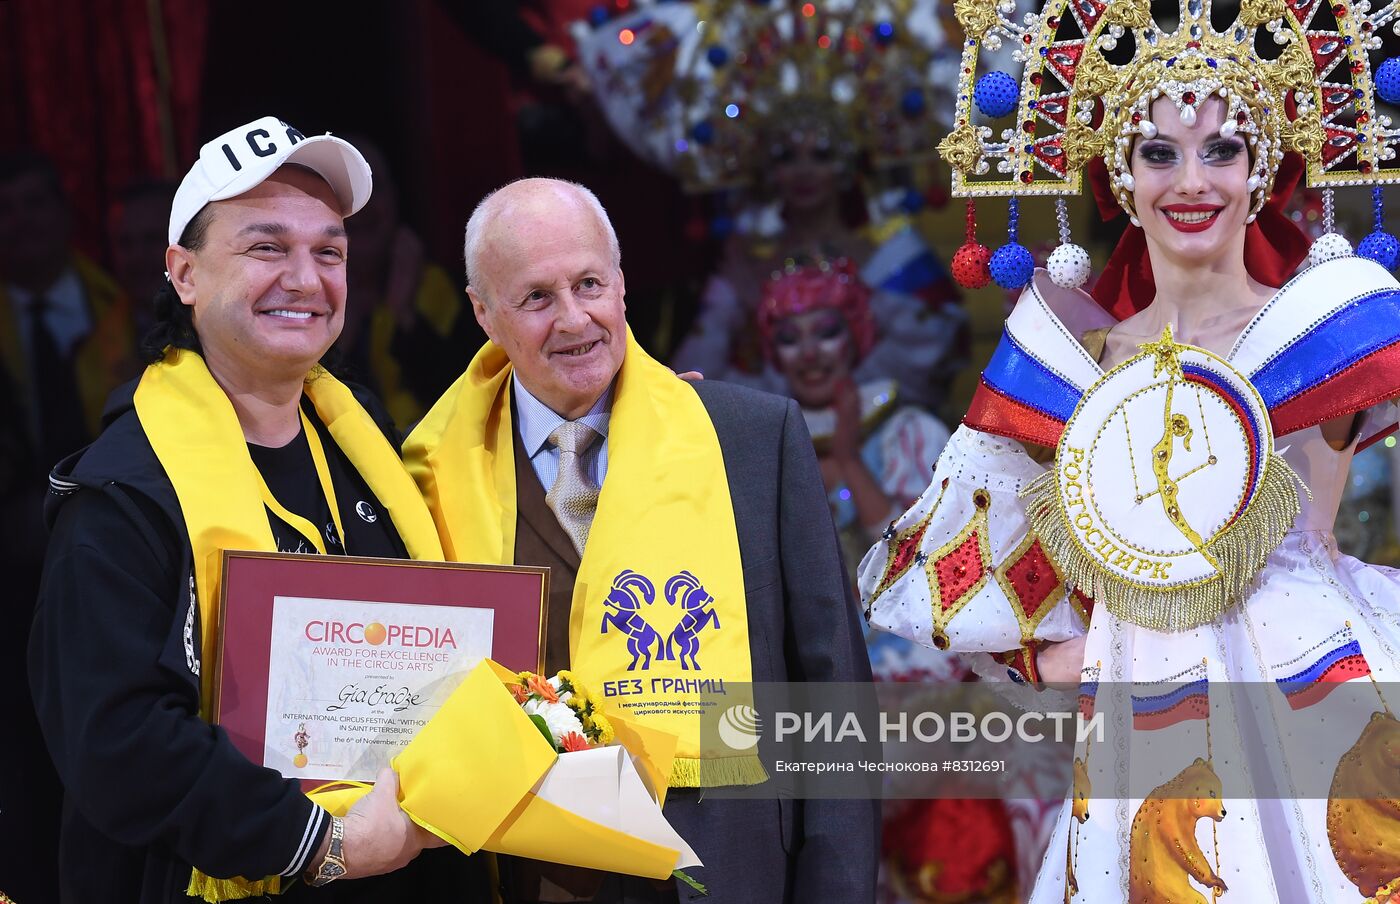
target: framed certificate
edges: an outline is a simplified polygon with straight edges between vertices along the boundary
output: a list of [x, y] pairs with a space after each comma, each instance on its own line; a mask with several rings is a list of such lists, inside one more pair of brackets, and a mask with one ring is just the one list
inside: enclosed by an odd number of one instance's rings
[[213, 704], [215, 720], [249, 759], [301, 780], [306, 789], [332, 780], [371, 781], [425, 724], [475, 665], [488, 656], [512, 670], [542, 672], [549, 569], [313, 555], [225, 551]]

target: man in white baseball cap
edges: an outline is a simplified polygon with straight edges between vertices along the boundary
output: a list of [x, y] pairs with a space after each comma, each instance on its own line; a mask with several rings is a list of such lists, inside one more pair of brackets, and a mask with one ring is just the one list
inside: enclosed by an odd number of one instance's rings
[[143, 378], [110, 400], [103, 431], [93, 445], [61, 462], [51, 475], [46, 514], [52, 533], [30, 646], [30, 680], [42, 729], [68, 796], [60, 848], [61, 900], [185, 901], [186, 886], [219, 889], [213, 878], [242, 877], [245, 892], [339, 882], [325, 900], [485, 900], [484, 878], [470, 859], [449, 848], [419, 853], [440, 843], [401, 811], [392, 770], [342, 820], [304, 796], [297, 782], [247, 759], [209, 719], [215, 671], [220, 550], [237, 549], [443, 559], [433, 521], [387, 434], [389, 421], [375, 400], [339, 382], [318, 364], [340, 331], [346, 297], [347, 236], [343, 223], [371, 194], [371, 170], [353, 146], [330, 136], [309, 137], [268, 116], [206, 143], [173, 199], [165, 264], [170, 280], [158, 305]]

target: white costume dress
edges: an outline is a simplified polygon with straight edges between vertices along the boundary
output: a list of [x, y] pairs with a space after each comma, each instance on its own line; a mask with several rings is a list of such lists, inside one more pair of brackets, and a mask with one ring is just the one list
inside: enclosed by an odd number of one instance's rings
[[[1253, 382], [1292, 380], [1293, 409], [1269, 405], [1273, 427], [1361, 411], [1358, 439], [1334, 452], [1315, 425], [1277, 436], [1275, 448], [1307, 487], [1297, 518], [1246, 592], [1224, 615], [1193, 629], [1168, 634], [1137, 626], [1071, 590], [1029, 531], [1021, 489], [1046, 471], [1016, 439], [962, 425], [939, 458], [929, 489], [864, 558], [859, 581], [871, 623], [905, 637], [972, 655], [979, 673], [1002, 681], [1017, 706], [1050, 709], [1055, 693], [1036, 691], [1025, 648], [1088, 633], [1081, 696], [1105, 716], [1105, 742], [1076, 747], [1078, 796], [1063, 805], [1031, 900], [1037, 902], [1206, 902], [1218, 876], [1222, 902], [1358, 902], [1400, 877], [1400, 727], [1381, 700], [1400, 679], [1400, 571], [1373, 567], [1338, 552], [1330, 530], [1356, 448], [1396, 422], [1392, 398], [1400, 387], [1400, 284], [1371, 261], [1347, 258], [1314, 267], [1286, 285], [1245, 329], [1227, 361]], [[1085, 296], [1056, 289], [1041, 272], [1007, 323], [1007, 339], [1025, 357], [1021, 364], [1083, 391], [1104, 375], [1077, 337], [1114, 322]], [[1142, 685], [1168, 680], [1199, 691], [1200, 710], [1151, 729], [1153, 698]], [[1014, 435], [1018, 415], [1039, 416], [1032, 406], [1003, 406], [1010, 416], [989, 416], [975, 404], [969, 419]], [[1320, 371], [1279, 374], [1306, 358]], [[1329, 689], [1344, 688], [1328, 705], [1316, 705]], [[983, 386], [991, 394], [996, 357]]]

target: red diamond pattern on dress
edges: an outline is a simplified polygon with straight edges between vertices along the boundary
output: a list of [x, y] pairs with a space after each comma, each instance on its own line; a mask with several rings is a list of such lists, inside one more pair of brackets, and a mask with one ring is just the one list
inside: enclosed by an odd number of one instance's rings
[[929, 564], [930, 571], [935, 578], [938, 589], [938, 602], [945, 613], [960, 608], [986, 577], [987, 567], [981, 556], [982, 545], [979, 530], [974, 529], [957, 545]]
[[914, 563], [931, 518], [931, 513], [913, 527], [898, 535], [891, 544], [886, 568], [872, 600], [877, 597], [902, 577]]
[[1033, 538], [1029, 546], [1023, 546], [1012, 559], [1003, 566], [1002, 572], [1005, 577], [1004, 587], [1009, 589], [1012, 604], [1019, 609], [1018, 615], [1033, 627], [1050, 610], [1047, 602], [1057, 597], [1063, 583], [1053, 564], [1045, 553], [1038, 538]]

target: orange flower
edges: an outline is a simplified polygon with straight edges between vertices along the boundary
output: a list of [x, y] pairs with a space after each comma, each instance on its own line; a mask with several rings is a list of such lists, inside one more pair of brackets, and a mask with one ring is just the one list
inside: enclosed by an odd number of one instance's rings
[[538, 696], [546, 702], [551, 703], [559, 703], [559, 698], [557, 693], [547, 680], [537, 675], [532, 675], [528, 680], [528, 689], [531, 694]]
[[565, 752], [574, 752], [590, 749], [590, 744], [583, 736], [576, 732], [570, 732], [561, 739], [560, 744]]
[[528, 699], [529, 695], [524, 686], [517, 684], [509, 684], [508, 687], [516, 702], [523, 705]]

